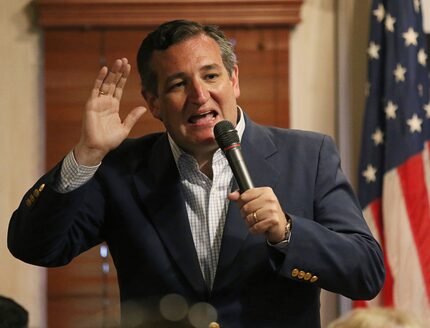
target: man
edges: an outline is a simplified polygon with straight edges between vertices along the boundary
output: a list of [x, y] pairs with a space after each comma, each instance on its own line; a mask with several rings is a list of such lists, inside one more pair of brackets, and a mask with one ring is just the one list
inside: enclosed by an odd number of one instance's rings
[[[231, 45], [217, 28], [186, 21], [173, 21], [162, 25], [146, 37], [138, 53], [138, 64], [142, 82], [142, 93], [153, 116], [162, 121], [168, 131], [133, 140], [125, 140], [132, 127], [145, 111], [141, 106], [132, 110], [122, 122], [119, 116], [119, 103], [130, 68], [127, 59], [117, 60], [109, 72], [106, 67], [101, 69], [85, 109], [81, 138], [71, 153], [29, 190], [11, 220], [8, 241], [11, 252], [21, 260], [38, 265], [53, 266], [66, 264], [82, 252], [103, 241], [107, 242], [117, 269], [121, 296], [123, 326], [170, 327], [207, 326], [212, 319], [211, 327], [319, 327], [320, 287], [356, 299], [370, 299], [378, 293], [384, 280], [383, 262], [380, 248], [369, 232], [356, 199], [340, 167], [339, 157], [330, 138], [314, 133], [263, 127], [252, 122], [235, 102], [240, 95], [238, 66]], [[243, 153], [256, 187], [239, 194], [226, 159], [214, 140], [213, 126], [221, 120], [232, 121], [240, 135]], [[180, 298], [189, 308], [188, 316], [168, 316], [163, 309], [167, 295]], [[192, 316], [195, 306], [204, 303], [206, 317], [199, 321]]]

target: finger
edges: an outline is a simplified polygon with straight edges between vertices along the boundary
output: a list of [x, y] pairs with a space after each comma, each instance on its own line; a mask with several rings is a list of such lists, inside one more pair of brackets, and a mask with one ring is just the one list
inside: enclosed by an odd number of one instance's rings
[[121, 61], [121, 66], [117, 69], [119, 70], [112, 72], [115, 73], [111, 82], [116, 86], [114, 87], [118, 87], [118, 85], [124, 76], [127, 78], [129, 74], [130, 70], [130, 65], [128, 64], [128, 60], [127, 58], [123, 58], [119, 61]]
[[131, 66], [128, 62], [128, 60], [127, 58], [123, 58], [122, 61], [123, 64], [121, 68], [121, 73], [122, 73], [116, 84], [118, 88], [123, 88], [131, 70]]
[[251, 227], [259, 222], [259, 220], [257, 212], [256, 211], [244, 216], [249, 227]]
[[241, 201], [244, 201], [242, 202], [247, 203], [253, 200], [258, 198], [263, 194], [265, 193], [266, 188], [262, 187], [258, 187], [260, 188], [252, 188], [247, 190], [241, 194]]
[[242, 193], [241, 193], [238, 191], [236, 191], [234, 195], [231, 196], [234, 197], [240, 209], [242, 210], [244, 205], [253, 200], [254, 198], [250, 196], [251, 192], [252, 191], [248, 190]]
[[237, 191], [234, 191], [228, 194], [228, 199], [231, 201], [237, 201], [240, 197], [240, 192], [236, 190]]
[[250, 227], [249, 231], [255, 234], [262, 234], [267, 232], [271, 227], [271, 223], [268, 221], [260, 221]]
[[277, 221], [269, 218], [259, 218], [257, 222], [250, 227], [250, 231], [257, 233], [268, 233], [272, 229], [278, 225]]
[[131, 66], [130, 64], [126, 64], [126, 65], [123, 72], [118, 81], [116, 85], [116, 88], [114, 92], [114, 97], [118, 99], [118, 101], [120, 101], [123, 93], [123, 89], [125, 85], [128, 78], [129, 74], [131, 70]]
[[276, 196], [273, 192], [271, 188], [257, 188], [253, 190], [253, 192], [246, 195], [242, 198], [244, 202], [240, 210], [246, 213], [250, 213], [257, 210], [261, 208], [272, 209], [276, 209], [280, 207], [279, 202]]
[[240, 207], [240, 211], [241, 211], [243, 217], [247, 216], [255, 212], [259, 211], [260, 214], [262, 212], [258, 210], [263, 210], [261, 209], [265, 208], [265, 204], [264, 199], [259, 198], [255, 198], [245, 203]]
[[99, 96], [101, 86], [108, 73], [108, 68], [105, 66], [103, 66], [100, 70], [94, 84], [91, 95], [93, 96], [91, 97], [95, 97]]
[[99, 93], [112, 96], [115, 90], [116, 83], [119, 79], [122, 74], [122, 70], [123, 62], [121, 59], [117, 59], [112, 66], [107, 75], [100, 86]]
[[145, 107], [139, 106], [141, 107], [137, 107], [130, 112], [125, 119], [123, 124], [129, 132], [141, 117], [147, 110]]

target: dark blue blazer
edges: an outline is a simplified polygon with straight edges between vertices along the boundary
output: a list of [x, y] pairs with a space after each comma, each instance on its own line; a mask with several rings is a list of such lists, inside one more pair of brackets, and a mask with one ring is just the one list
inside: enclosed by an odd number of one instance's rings
[[143, 327], [187, 327], [187, 318], [177, 323], [165, 321], [159, 311], [159, 301], [165, 295], [178, 294], [185, 298], [189, 306], [201, 302], [208, 303], [216, 309], [217, 322], [223, 327], [231, 328], [238, 327], [320, 327], [320, 288], [355, 299], [371, 299], [378, 293], [384, 281], [383, 259], [380, 247], [369, 231], [356, 198], [340, 167], [340, 158], [330, 137], [315, 133], [264, 127], [256, 124], [246, 118], [246, 127], [242, 140], [242, 150], [255, 185], [272, 187], [283, 208], [292, 218], [292, 234], [290, 244], [284, 250], [277, 250], [267, 245], [264, 236], [250, 234], [236, 204], [230, 203], [223, 234], [218, 266], [212, 291], [207, 288], [200, 269], [190, 229], [178, 172], [165, 133], [154, 134], [138, 139], [128, 140], [106, 157], [94, 178], [74, 191], [64, 194], [57, 193], [53, 187], [59, 173], [60, 164], [40, 179], [27, 193], [12, 217], [9, 228], [8, 245], [13, 255], [26, 262], [43, 266], [57, 266], [66, 264], [76, 256], [103, 241], [107, 242], [117, 270], [120, 289], [123, 322], [125, 326], [135, 326], [140, 319]]

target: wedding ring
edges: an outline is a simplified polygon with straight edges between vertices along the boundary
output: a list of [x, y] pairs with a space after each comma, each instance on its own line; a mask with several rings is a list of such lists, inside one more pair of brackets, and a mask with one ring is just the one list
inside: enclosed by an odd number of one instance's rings
[[258, 221], [258, 218], [256, 212], [256, 211], [252, 213], [253, 219], [254, 219], [254, 223], [255, 225]]

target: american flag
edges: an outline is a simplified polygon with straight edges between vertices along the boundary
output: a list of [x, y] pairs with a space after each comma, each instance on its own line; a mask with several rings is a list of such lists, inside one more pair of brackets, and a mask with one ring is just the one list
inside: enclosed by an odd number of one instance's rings
[[391, 306], [414, 313], [426, 321], [430, 316], [430, 137], [429, 72], [427, 68], [427, 51], [422, 24], [422, 14], [420, 0], [373, 0], [371, 11], [371, 29], [367, 52], [368, 56], [368, 82], [366, 90], [367, 98], [363, 129], [361, 155], [359, 167], [359, 197], [367, 221], [372, 231], [384, 249], [387, 273], [386, 283], [382, 292], [372, 303], [384, 306]]

